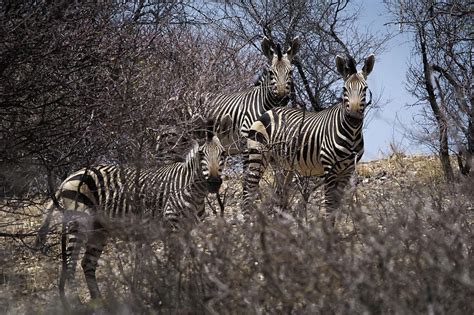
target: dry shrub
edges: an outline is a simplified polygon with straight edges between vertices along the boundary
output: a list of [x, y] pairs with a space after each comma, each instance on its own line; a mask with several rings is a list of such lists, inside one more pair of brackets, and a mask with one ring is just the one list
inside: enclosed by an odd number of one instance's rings
[[[436, 184], [431, 186], [403, 185], [387, 194], [360, 194], [354, 203], [341, 209], [336, 232], [325, 232], [314, 217], [306, 221], [291, 215], [270, 217], [263, 213], [256, 213], [251, 223], [246, 224], [237, 220], [224, 221], [211, 216], [195, 228], [173, 233], [154, 228], [146, 231], [146, 241], [134, 242], [113, 241], [105, 258], [99, 278], [105, 297], [105, 306], [110, 312], [152, 313], [307, 313], [472, 313], [473, 307], [469, 297], [474, 287], [472, 256], [473, 192], [469, 183], [462, 183], [452, 187]], [[317, 211], [310, 205], [308, 211]]]
[[[291, 212], [271, 218], [264, 212], [255, 213], [250, 223], [245, 223], [230, 214], [232, 207], [227, 207], [225, 221], [211, 214], [199, 225], [172, 233], [155, 225], [144, 227], [130, 226], [130, 233], [140, 232], [141, 238], [133, 241], [111, 240], [98, 268], [98, 280], [104, 296], [104, 305], [90, 304], [83, 278], [82, 270], [78, 269], [77, 276], [81, 285], [81, 297], [88, 307], [77, 309], [78, 313], [102, 306], [108, 313], [292, 313], [296, 314], [335, 313], [470, 313], [474, 310], [470, 298], [473, 292], [472, 235], [474, 192], [470, 181], [448, 186], [431, 180], [431, 184], [393, 178], [389, 179], [370, 179], [368, 183], [360, 183], [357, 190], [340, 210], [336, 232], [324, 232], [316, 215], [320, 204], [310, 199], [307, 218]], [[36, 312], [62, 313], [55, 280], [60, 264], [57, 245], [53, 247], [50, 256], [38, 259], [18, 242], [3, 246], [21, 259], [26, 259], [25, 264], [6, 265], [2, 270], [3, 274], [23, 274], [26, 280], [16, 286], [13, 279], [3, 285], [24, 289], [10, 292], [4, 301], [5, 313], [32, 310]], [[238, 204], [229, 193], [228, 204]], [[49, 243], [57, 243], [52, 236]], [[237, 188], [238, 181], [231, 179]]]

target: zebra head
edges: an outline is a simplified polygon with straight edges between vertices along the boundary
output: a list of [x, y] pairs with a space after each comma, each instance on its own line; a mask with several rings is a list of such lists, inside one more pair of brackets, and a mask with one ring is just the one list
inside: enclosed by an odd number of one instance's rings
[[359, 73], [357, 71], [354, 59], [351, 56], [346, 59], [340, 56], [336, 56], [336, 62], [337, 70], [342, 76], [344, 80], [343, 95], [344, 108], [349, 116], [356, 119], [363, 119], [366, 102], [366, 92], [368, 87], [366, 81], [368, 75], [369, 75], [373, 68], [375, 60], [375, 56], [372, 54], [366, 58], [363, 68]]
[[292, 69], [291, 64], [293, 59], [299, 48], [299, 41], [298, 36], [294, 38], [289, 49], [284, 53], [282, 52], [280, 44], [275, 44], [265, 36], [261, 42], [261, 47], [264, 54], [268, 59], [269, 63], [269, 67], [267, 71], [267, 75], [269, 80], [268, 84], [270, 85], [274, 96], [281, 99], [286, 97], [291, 93], [292, 77]]
[[201, 146], [199, 148], [200, 161], [202, 173], [207, 183], [207, 188], [210, 193], [217, 193], [222, 183], [221, 174], [225, 156], [225, 150], [220, 141], [213, 131], [214, 125], [214, 120], [210, 118], [207, 122], [206, 138], [206, 142]]

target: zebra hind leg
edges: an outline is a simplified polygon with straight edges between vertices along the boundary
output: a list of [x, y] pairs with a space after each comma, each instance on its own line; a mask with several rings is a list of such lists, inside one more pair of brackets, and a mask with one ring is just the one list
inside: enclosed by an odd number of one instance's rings
[[[86, 235], [84, 231], [84, 228], [78, 220], [68, 220], [66, 231], [63, 231], [62, 242], [63, 256], [63, 267], [61, 273], [61, 277], [59, 285], [60, 297], [67, 308], [69, 304], [66, 295], [72, 296], [72, 300], [74, 304], [80, 304], [80, 300], [77, 291], [77, 285], [75, 277], [75, 272], [80, 251], [86, 240]], [[70, 294], [66, 294], [66, 286], [69, 286], [70, 290]]]
[[107, 240], [107, 233], [104, 227], [97, 222], [94, 222], [93, 229], [88, 234], [88, 238], [84, 255], [81, 264], [85, 277], [86, 282], [89, 290], [90, 296], [92, 300], [101, 300], [101, 294], [97, 283], [96, 274], [96, 270], [98, 263], [100, 257], [106, 244]]

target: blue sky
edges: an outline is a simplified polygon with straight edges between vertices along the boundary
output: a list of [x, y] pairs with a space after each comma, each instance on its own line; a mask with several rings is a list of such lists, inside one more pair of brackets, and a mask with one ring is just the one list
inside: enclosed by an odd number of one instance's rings
[[[374, 94], [381, 95], [383, 107], [376, 111], [372, 111], [367, 118], [364, 134], [365, 148], [364, 160], [370, 160], [382, 158], [390, 152], [388, 145], [392, 142], [406, 153], [411, 154], [427, 153], [426, 149], [410, 141], [405, 135], [406, 129], [414, 127], [413, 117], [420, 112], [420, 107], [408, 107], [407, 104], [412, 104], [416, 101], [406, 90], [405, 84], [408, 65], [412, 48], [408, 34], [404, 33], [396, 36], [390, 40], [383, 54], [376, 56], [376, 62], [373, 71], [368, 78], [368, 85]], [[386, 11], [382, 1], [377, 0], [363, 0], [354, 2], [357, 6], [361, 5], [360, 20], [360, 27], [367, 28], [372, 31], [382, 31], [389, 30], [398, 33], [398, 26], [383, 26], [392, 19]]]

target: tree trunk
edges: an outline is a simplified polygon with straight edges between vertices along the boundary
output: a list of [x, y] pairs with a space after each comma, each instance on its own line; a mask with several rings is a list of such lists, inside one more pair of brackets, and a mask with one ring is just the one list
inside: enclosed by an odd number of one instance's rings
[[298, 59], [297, 59], [293, 61], [303, 82], [303, 85], [306, 91], [311, 103], [313, 109], [317, 112], [322, 110], [323, 109], [314, 95], [312, 91], [307, 78], [304, 72], [302, 64], [300, 63]]
[[449, 71], [437, 65], [432, 65], [432, 69], [442, 74], [451, 85], [455, 91], [454, 95], [456, 100], [459, 104], [459, 108], [463, 109], [468, 111], [468, 126], [467, 130], [463, 130], [467, 140], [466, 146], [462, 145], [462, 147], [458, 155], [458, 163], [460, 170], [463, 175], [469, 175], [472, 165], [472, 161], [474, 154], [474, 126], [473, 122], [474, 116], [474, 98], [471, 93], [470, 102], [470, 107], [467, 101], [467, 98], [463, 91], [461, 84], [457, 81], [455, 77], [449, 73]]
[[449, 182], [453, 181], [454, 177], [454, 175], [450, 161], [449, 157], [449, 153], [447, 125], [443, 122], [444, 126], [443, 127], [440, 123], [439, 128], [439, 143], [440, 141], [439, 155], [442, 167], [446, 180]]
[[448, 130], [448, 126], [445, 114], [441, 111], [437, 101], [431, 77], [432, 75], [431, 67], [428, 61], [424, 31], [424, 25], [419, 25], [418, 34], [420, 41], [420, 45], [422, 57], [425, 87], [428, 94], [428, 100], [438, 125], [439, 138], [439, 157], [446, 180], [449, 182], [453, 181], [454, 175], [449, 158]]
[[465, 163], [462, 170], [462, 174], [467, 175], [469, 175], [472, 167], [474, 156], [474, 105], [474, 101], [472, 97], [471, 98], [471, 106], [469, 116], [468, 128], [467, 141], [467, 147], [466, 158]]

